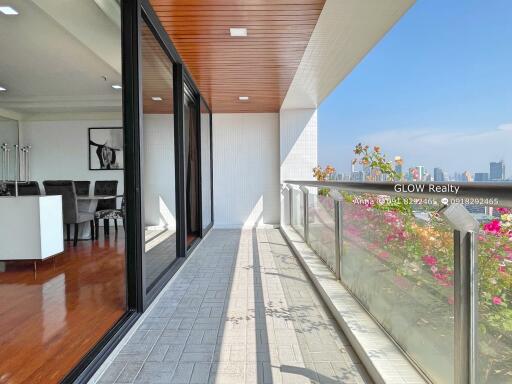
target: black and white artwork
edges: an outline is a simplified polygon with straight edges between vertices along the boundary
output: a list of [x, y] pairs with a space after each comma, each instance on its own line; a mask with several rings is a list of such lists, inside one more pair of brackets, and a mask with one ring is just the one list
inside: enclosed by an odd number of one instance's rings
[[113, 128], [89, 128], [89, 170], [121, 170], [124, 168], [123, 159], [123, 129], [115, 127]]

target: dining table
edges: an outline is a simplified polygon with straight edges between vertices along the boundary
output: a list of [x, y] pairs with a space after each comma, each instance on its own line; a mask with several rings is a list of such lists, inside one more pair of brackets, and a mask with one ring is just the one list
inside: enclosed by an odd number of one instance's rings
[[77, 195], [78, 209], [80, 212], [95, 213], [99, 200], [109, 200], [118, 198], [124, 196], [122, 195]]

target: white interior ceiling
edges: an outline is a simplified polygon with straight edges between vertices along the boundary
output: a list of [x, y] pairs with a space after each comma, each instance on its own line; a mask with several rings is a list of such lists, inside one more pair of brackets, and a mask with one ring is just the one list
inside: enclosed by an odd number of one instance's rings
[[415, 2], [415, 0], [327, 0], [318, 21], [281, 108], [285, 109], [316, 108], [330, 93], [353, 69], [385, 34]]
[[[8, 89], [0, 94], [0, 112], [27, 115], [35, 113], [72, 112], [114, 112], [121, 111], [121, 92], [111, 88], [112, 84], [121, 84], [121, 31], [112, 13], [108, 14], [93, 0], [9, 0], [8, 3], [20, 13], [16, 16], [0, 15], [0, 85]], [[113, 13], [120, 9], [116, 0], [102, 0], [112, 3]]]

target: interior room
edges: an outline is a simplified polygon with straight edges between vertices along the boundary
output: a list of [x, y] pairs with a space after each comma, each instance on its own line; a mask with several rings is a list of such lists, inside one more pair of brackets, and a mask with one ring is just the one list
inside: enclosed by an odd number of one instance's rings
[[0, 184], [0, 326], [0, 383], [44, 383], [60, 381], [122, 317], [126, 310], [126, 280], [123, 148], [122, 85], [120, 5], [115, 1], [76, 1], [21, 0], [8, 2], [18, 14], [0, 19], [0, 68], [0, 165], [2, 170]]

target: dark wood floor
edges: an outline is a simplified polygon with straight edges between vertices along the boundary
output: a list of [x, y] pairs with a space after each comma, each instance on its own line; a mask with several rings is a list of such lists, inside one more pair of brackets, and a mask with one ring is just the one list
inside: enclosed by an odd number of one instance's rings
[[0, 383], [16, 384], [21, 383], [57, 383], [85, 355], [125, 312], [125, 269], [124, 236], [121, 228], [117, 239], [112, 232], [109, 240], [80, 241], [75, 249], [67, 242], [64, 254], [37, 264], [37, 273], [34, 273], [32, 262], [6, 262], [5, 272], [0, 272]]

